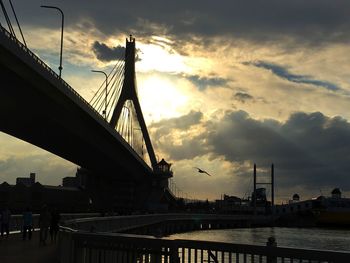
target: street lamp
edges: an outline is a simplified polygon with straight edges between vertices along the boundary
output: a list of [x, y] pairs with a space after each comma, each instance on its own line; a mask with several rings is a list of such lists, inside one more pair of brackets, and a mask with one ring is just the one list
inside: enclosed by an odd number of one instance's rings
[[59, 76], [61, 79], [62, 68], [63, 70], [62, 64], [62, 60], [63, 44], [63, 38], [64, 22], [64, 16], [63, 12], [60, 8], [53, 6], [41, 5], [42, 8], [47, 8], [54, 9], [58, 10], [61, 14], [62, 19], [61, 32], [61, 39], [60, 56], [60, 64], [58, 68], [59, 70]]
[[104, 109], [103, 114], [105, 115], [105, 119], [107, 122], [107, 97], [108, 93], [107, 90], [108, 82], [108, 78], [107, 74], [103, 71], [95, 70], [90, 70], [93, 72], [100, 73], [104, 74], [106, 79], [105, 80], [105, 111]]

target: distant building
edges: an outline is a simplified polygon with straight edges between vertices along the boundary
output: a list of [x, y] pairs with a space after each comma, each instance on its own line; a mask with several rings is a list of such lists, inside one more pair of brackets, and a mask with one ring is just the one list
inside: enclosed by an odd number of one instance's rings
[[29, 177], [20, 177], [16, 178], [16, 184], [22, 184], [28, 187], [29, 187], [35, 184], [35, 180], [36, 174], [31, 172]]
[[341, 198], [341, 192], [339, 188], [336, 188], [331, 192], [332, 198], [339, 199]]
[[11, 208], [12, 213], [22, 213], [29, 206], [35, 213], [39, 212], [44, 204], [48, 205], [50, 207], [56, 207], [59, 211], [67, 213], [82, 212], [86, 212], [91, 209], [91, 205], [89, 202], [89, 194], [75, 187], [50, 186], [42, 185], [38, 182], [28, 186], [20, 182], [15, 185], [10, 185], [5, 182], [0, 185], [0, 208], [6, 206]]
[[312, 200], [300, 200], [300, 199], [299, 195], [295, 194], [294, 194], [291, 200], [289, 200], [288, 204], [276, 205], [275, 208], [275, 214], [278, 215], [291, 214], [295, 214], [307, 211], [309, 211], [314, 207], [314, 203], [316, 203]]
[[64, 177], [62, 180], [62, 186], [65, 187], [78, 187], [79, 185], [77, 177]]
[[[235, 196], [223, 195], [223, 198], [219, 200], [215, 200], [215, 209], [218, 213], [229, 214], [252, 214], [253, 212], [253, 206], [252, 208], [251, 203], [249, 200], [245, 200]], [[257, 212], [260, 213], [264, 213], [265, 211], [265, 207], [257, 207]]]
[[256, 191], [256, 195], [253, 191], [252, 194], [252, 200], [256, 199], [256, 205], [259, 206], [266, 206], [267, 202], [266, 193], [266, 188], [257, 188]]
[[221, 200], [215, 200], [215, 209], [224, 213], [229, 213], [234, 211], [238, 209], [241, 205], [241, 199], [235, 196], [230, 196], [225, 194]]
[[294, 194], [291, 200], [289, 200], [288, 204], [276, 205], [275, 210], [276, 215], [290, 214], [296, 214], [308, 211], [324, 209], [339, 210], [339, 208], [345, 209], [349, 209], [350, 214], [350, 198], [342, 198], [341, 192], [339, 188], [336, 188], [332, 190], [330, 197], [320, 196], [307, 200], [300, 200], [299, 194]]
[[300, 197], [297, 193], [293, 195], [292, 200], [289, 200], [289, 203], [296, 203], [300, 202]]

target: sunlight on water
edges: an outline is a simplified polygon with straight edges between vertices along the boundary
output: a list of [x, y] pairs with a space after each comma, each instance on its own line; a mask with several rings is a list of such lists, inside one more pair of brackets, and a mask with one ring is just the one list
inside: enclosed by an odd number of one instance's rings
[[268, 227], [264, 228], [242, 228], [232, 229], [210, 230], [196, 231], [171, 235], [170, 237], [176, 239], [182, 239], [199, 240], [214, 241], [245, 244], [262, 245], [266, 245], [267, 238], [271, 236], [275, 236], [278, 246], [299, 248], [303, 248], [327, 250], [350, 251], [350, 229], [332, 229], [310, 228], [295, 228]]

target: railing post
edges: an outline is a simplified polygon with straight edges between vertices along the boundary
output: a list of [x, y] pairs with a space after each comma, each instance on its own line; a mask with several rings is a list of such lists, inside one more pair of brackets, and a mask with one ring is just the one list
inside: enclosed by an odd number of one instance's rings
[[60, 231], [59, 240], [59, 251], [60, 255], [59, 255], [61, 263], [71, 263], [76, 262], [74, 256], [76, 252], [75, 247], [73, 236], [73, 233], [62, 230]]
[[180, 258], [178, 253], [178, 249], [179, 249], [177, 245], [174, 245], [169, 248], [170, 250], [170, 263], [180, 263]]
[[267, 242], [266, 244], [268, 252], [267, 255], [267, 263], [275, 263], [277, 262], [277, 258], [274, 254], [273, 252], [274, 247], [277, 247], [277, 243], [274, 237], [272, 236], [270, 237], [269, 237]]

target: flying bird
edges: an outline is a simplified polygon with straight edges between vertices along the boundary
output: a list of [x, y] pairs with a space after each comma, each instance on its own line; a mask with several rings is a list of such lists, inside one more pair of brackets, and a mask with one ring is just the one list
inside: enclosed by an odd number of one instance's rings
[[193, 167], [196, 169], [197, 169], [199, 173], [204, 173], [210, 176], [212, 175], [207, 172], [197, 167]]

